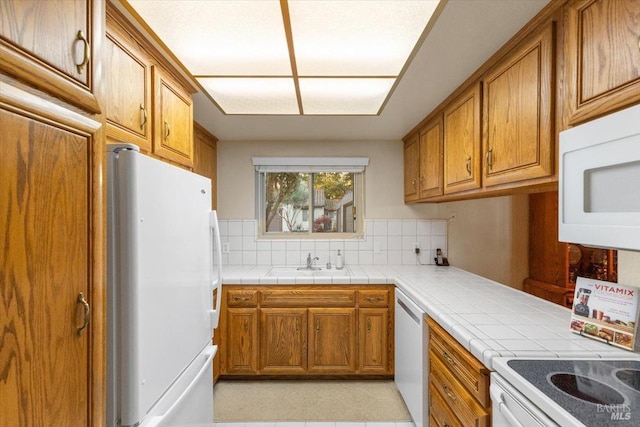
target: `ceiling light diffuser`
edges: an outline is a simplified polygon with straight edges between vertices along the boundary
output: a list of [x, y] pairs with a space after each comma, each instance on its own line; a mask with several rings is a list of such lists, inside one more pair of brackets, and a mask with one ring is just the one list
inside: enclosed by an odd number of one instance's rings
[[412, 53], [424, 34], [440, 0], [351, 0], [256, 0], [129, 0], [132, 10], [139, 15], [196, 79], [224, 114], [264, 114], [375, 115], [380, 113], [396, 81], [402, 74]]
[[201, 77], [196, 79], [227, 114], [262, 114], [269, 115], [280, 114], [284, 115], [299, 114], [299, 110], [293, 78], [217, 78]]

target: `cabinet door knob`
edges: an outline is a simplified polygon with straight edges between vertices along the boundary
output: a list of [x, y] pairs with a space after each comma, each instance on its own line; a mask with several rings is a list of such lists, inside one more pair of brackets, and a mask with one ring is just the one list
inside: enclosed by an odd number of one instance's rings
[[84, 316], [83, 323], [77, 330], [78, 335], [81, 336], [83, 333], [86, 327], [88, 326], [90, 317], [90, 307], [84, 296], [84, 295], [81, 291], [78, 295], [77, 300], [77, 304], [81, 304], [83, 306], [84, 310]]
[[412, 185], [415, 190], [417, 181], [417, 179], [416, 181], [415, 178], [412, 182]]
[[82, 42], [84, 47], [83, 50], [83, 58], [80, 64], [76, 64], [77, 71], [80, 75], [90, 60], [91, 53], [90, 52], [90, 45], [82, 30], [79, 30], [75, 39]]

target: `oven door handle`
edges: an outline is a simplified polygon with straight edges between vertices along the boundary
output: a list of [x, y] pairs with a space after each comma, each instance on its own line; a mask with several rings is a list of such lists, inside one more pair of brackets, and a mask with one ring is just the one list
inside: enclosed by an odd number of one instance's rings
[[508, 407], [504, 399], [503, 390], [491, 384], [490, 389], [490, 395], [495, 409], [495, 405], [497, 405], [500, 412], [508, 421], [512, 426], [517, 427], [523, 427], [522, 423], [520, 423]]

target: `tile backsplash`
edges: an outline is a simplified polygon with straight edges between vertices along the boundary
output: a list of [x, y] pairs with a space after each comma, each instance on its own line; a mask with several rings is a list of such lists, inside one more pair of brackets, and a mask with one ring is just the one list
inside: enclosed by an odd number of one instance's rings
[[[447, 220], [365, 220], [365, 234], [363, 238], [345, 239], [277, 239], [257, 238], [257, 220], [220, 220], [219, 225], [223, 250], [223, 264], [232, 265], [261, 265], [294, 266], [304, 265], [308, 254], [319, 259], [315, 265], [324, 266], [329, 262], [334, 266], [338, 248], [343, 255], [345, 265], [400, 265], [433, 264], [437, 247], [442, 249], [444, 257], [447, 253]], [[420, 255], [416, 256], [414, 249], [416, 242], [420, 247]]]

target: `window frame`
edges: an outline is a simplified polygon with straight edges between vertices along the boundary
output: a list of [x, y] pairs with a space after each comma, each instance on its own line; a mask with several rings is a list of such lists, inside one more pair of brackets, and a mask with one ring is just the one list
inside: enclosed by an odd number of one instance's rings
[[[365, 221], [364, 217], [365, 195], [365, 171], [369, 158], [253, 158], [255, 169], [255, 192], [256, 196], [255, 203], [256, 212], [255, 217], [258, 223], [257, 232], [257, 239], [346, 239], [363, 238]], [[355, 232], [313, 232], [313, 215], [311, 211], [308, 212], [310, 225], [305, 232], [267, 232], [265, 223], [266, 187], [266, 174], [270, 172], [285, 172], [308, 173], [310, 185], [313, 183], [312, 174], [330, 172], [349, 172], [354, 174], [353, 205], [355, 209]], [[312, 202], [313, 191], [310, 191], [309, 198]], [[308, 206], [312, 208], [312, 203]]]

